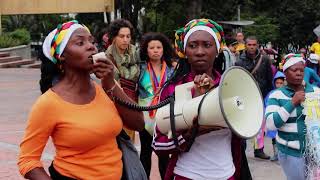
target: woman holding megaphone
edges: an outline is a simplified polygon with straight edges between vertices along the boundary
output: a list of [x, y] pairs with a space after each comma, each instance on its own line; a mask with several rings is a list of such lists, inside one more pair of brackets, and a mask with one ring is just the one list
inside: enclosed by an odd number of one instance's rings
[[[123, 125], [134, 130], [142, 130], [144, 126], [143, 114], [113, 103], [111, 99], [114, 95], [128, 101], [133, 102], [114, 82], [113, 66], [111, 61], [100, 58], [94, 63], [93, 56], [97, 51], [93, 43], [93, 37], [87, 27], [74, 20], [61, 24], [47, 35], [43, 44], [43, 52], [46, 58], [43, 62], [42, 67], [42, 78], [40, 83], [43, 94], [39, 97], [32, 107], [22, 141], [20, 145], [20, 151], [18, 159], [19, 172], [27, 179], [37, 180], [66, 179], [120, 179], [123, 171], [122, 154], [118, 146], [116, 137], [120, 134]], [[56, 152], [48, 174], [45, 170], [41, 161], [41, 156], [50, 136]], [[102, 87], [90, 79], [90, 72], [94, 72], [97, 77], [101, 79]], [[58, 79], [53, 84], [54, 78]]]
[[[211, 127], [202, 127], [197, 124], [197, 117], [194, 121], [194, 126], [189, 130], [178, 132], [178, 143], [174, 143], [174, 140], [161, 133], [157, 126], [152, 145], [157, 154], [172, 154], [166, 173], [165, 180], [173, 179], [177, 180], [200, 179], [227, 179], [229, 180], [252, 179], [243, 148], [241, 148], [241, 140], [234, 135], [229, 128]], [[176, 31], [175, 47], [178, 54], [181, 59], [173, 77], [165, 86], [161, 94], [161, 101], [174, 93], [174, 88], [178, 85], [193, 81], [195, 85], [192, 90], [192, 96], [195, 97], [204, 94], [209, 90], [219, 85], [220, 79], [220, 74], [218, 70], [214, 65], [224, 43], [224, 33], [222, 27], [215, 22], [209, 19], [196, 19], [191, 21], [182, 28]], [[192, 129], [198, 128], [198, 132], [195, 139], [192, 138]], [[194, 142], [191, 147], [189, 141]]]

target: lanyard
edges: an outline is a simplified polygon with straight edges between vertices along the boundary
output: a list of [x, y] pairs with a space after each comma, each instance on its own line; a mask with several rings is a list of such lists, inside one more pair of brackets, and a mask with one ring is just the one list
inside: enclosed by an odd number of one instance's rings
[[162, 65], [160, 79], [160, 85], [158, 79], [155, 72], [154, 71], [154, 70], [151, 63], [148, 63], [148, 71], [150, 75], [150, 80], [152, 84], [154, 95], [155, 95], [159, 92], [157, 92], [159, 88], [163, 86], [166, 80], [166, 72], [167, 66], [165, 61], [162, 61]]
[[[162, 65], [160, 79], [160, 84], [159, 82], [155, 72], [154, 71], [154, 70], [151, 63], [150, 62], [146, 65], [148, 65], [148, 71], [150, 75], [150, 80], [152, 85], [153, 91], [154, 96], [150, 104], [151, 105], [156, 105], [158, 102], [160, 97], [159, 96], [159, 91], [160, 89], [164, 84], [166, 80], [166, 74], [167, 66], [165, 61], [162, 61]], [[156, 113], [156, 110], [152, 110], [154, 111], [149, 111], [149, 116], [152, 118], [154, 118]]]

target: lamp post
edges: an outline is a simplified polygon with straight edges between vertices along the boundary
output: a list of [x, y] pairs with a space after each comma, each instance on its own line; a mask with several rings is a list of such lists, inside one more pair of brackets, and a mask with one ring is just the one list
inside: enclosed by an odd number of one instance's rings
[[238, 5], [237, 8], [237, 20], [240, 21], [240, 5]]

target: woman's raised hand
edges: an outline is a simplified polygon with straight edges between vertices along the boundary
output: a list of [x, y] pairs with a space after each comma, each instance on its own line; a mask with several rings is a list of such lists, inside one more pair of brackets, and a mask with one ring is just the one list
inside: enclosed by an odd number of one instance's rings
[[97, 59], [95, 64], [94, 65], [93, 71], [96, 76], [100, 79], [101, 79], [102, 86], [107, 90], [113, 88], [115, 84], [114, 77], [114, 66], [111, 60], [104, 58], [101, 58]]
[[197, 96], [201, 95], [205, 93], [214, 86], [214, 85], [213, 81], [211, 77], [205, 73], [201, 75], [196, 75], [194, 79], [194, 81], [195, 87], [194, 85], [195, 92], [195, 96]]
[[299, 91], [295, 92], [295, 93], [292, 99], [292, 103], [295, 107], [296, 106], [300, 104], [304, 101], [305, 101], [305, 92], [303, 91]]

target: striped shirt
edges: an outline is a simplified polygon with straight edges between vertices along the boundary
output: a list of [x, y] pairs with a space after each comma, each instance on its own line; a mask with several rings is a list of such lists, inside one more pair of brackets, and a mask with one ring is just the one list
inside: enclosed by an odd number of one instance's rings
[[[268, 130], [278, 130], [278, 133], [276, 137], [277, 145], [278, 149], [282, 152], [289, 155], [297, 157], [301, 157], [303, 155], [305, 148], [305, 138], [306, 126], [304, 121], [306, 116], [302, 112], [303, 108], [301, 105], [295, 106], [292, 103], [292, 98], [294, 95], [295, 91], [287, 86], [283, 87], [275, 90], [270, 94], [267, 104], [265, 115], [266, 119], [266, 123]], [[305, 93], [319, 91], [319, 88], [316, 87], [307, 83], [305, 89]]]

